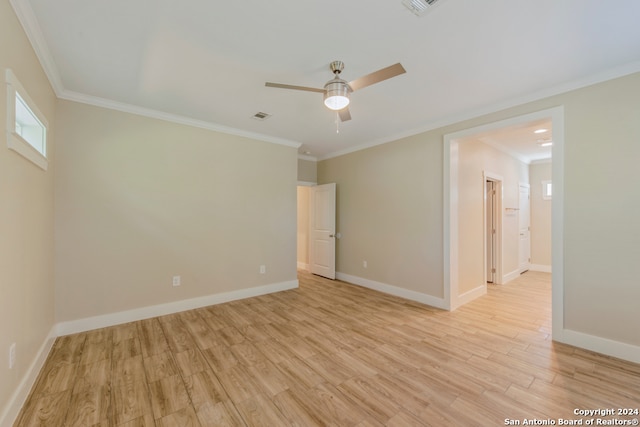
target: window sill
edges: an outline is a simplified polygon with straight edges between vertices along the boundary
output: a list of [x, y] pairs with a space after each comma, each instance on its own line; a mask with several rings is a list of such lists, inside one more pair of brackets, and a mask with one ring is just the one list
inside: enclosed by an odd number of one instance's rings
[[40, 153], [19, 135], [15, 132], [7, 132], [7, 144], [8, 148], [18, 153], [42, 169], [46, 171], [48, 167], [48, 159]]

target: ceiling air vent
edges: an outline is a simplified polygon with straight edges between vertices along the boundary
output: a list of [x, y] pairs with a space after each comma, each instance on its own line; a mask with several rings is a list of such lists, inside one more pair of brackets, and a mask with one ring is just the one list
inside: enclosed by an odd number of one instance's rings
[[418, 16], [422, 16], [431, 11], [438, 5], [445, 0], [403, 0], [402, 3], [413, 13]]
[[270, 117], [272, 115], [267, 113], [262, 112], [258, 112], [251, 117], [256, 120], [263, 121]]

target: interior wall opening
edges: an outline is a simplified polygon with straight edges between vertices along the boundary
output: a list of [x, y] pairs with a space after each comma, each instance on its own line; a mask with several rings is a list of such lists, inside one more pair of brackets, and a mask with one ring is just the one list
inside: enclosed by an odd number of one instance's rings
[[[445, 135], [444, 217], [445, 221], [445, 298], [450, 308], [454, 309], [486, 293], [486, 285], [489, 278], [495, 283], [501, 279], [506, 282], [529, 268], [546, 270], [552, 273], [552, 295], [553, 333], [560, 335], [563, 328], [562, 273], [562, 221], [564, 114], [562, 106]], [[474, 261], [480, 272], [477, 286], [466, 283], [465, 253], [470, 251], [463, 245], [469, 234], [465, 221], [466, 215], [464, 198], [468, 183], [465, 173], [468, 165], [468, 151], [477, 156], [479, 151], [473, 149], [470, 141], [479, 141], [514, 157], [518, 145], [505, 143], [499, 147], [502, 138], [515, 129], [522, 129], [545, 122], [548, 129], [533, 142], [540, 146], [552, 142], [550, 148], [552, 155], [545, 159], [529, 160], [528, 165], [528, 175], [526, 181], [516, 178], [503, 181], [503, 188], [497, 199], [502, 205], [494, 219], [502, 219], [503, 236], [496, 239], [503, 244], [502, 249], [493, 248], [491, 254], [488, 240], [487, 193], [488, 181], [486, 174], [477, 177], [477, 192], [484, 200], [484, 208], [480, 210], [480, 219], [474, 219], [484, 233], [480, 232], [480, 260]], [[531, 187], [531, 197], [539, 197], [538, 204], [541, 200], [543, 185], [539, 175], [530, 172], [543, 163], [553, 177], [553, 207], [549, 206], [551, 235], [547, 242], [550, 247], [547, 265], [537, 263], [533, 257], [526, 256], [528, 264], [523, 263], [524, 259], [521, 255], [521, 228], [519, 211], [521, 207], [521, 183]], [[498, 264], [502, 260], [504, 272], [499, 276], [498, 268], [490, 266], [490, 262]], [[514, 243], [515, 238], [516, 254], [514, 260], [512, 250], [505, 246], [507, 241]], [[507, 196], [508, 186], [515, 186], [515, 193], [511, 190], [511, 196]], [[490, 278], [489, 274], [492, 268], [496, 268], [496, 275]]]

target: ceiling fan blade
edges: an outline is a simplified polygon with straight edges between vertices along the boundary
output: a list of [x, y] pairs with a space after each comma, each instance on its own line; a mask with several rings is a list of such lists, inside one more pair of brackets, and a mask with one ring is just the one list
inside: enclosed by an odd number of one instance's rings
[[349, 82], [349, 86], [355, 91], [374, 84], [399, 75], [407, 72], [399, 62], [395, 64], [390, 66], [379, 70], [359, 78], [351, 82]]
[[339, 115], [341, 121], [343, 122], [351, 120], [351, 117], [350, 112], [348, 106], [338, 111], [338, 115]]
[[292, 85], [283, 84], [267, 82], [266, 81], [265, 86], [269, 87], [298, 90], [314, 92], [323, 93], [326, 91], [323, 89], [309, 87]]

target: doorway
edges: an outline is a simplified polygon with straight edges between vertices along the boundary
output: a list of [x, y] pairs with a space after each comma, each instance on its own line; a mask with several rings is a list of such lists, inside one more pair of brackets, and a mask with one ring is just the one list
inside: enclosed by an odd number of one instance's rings
[[502, 259], [501, 254], [501, 240], [502, 236], [501, 219], [501, 201], [498, 195], [502, 193], [502, 178], [495, 174], [485, 172], [485, 185], [484, 206], [485, 228], [484, 234], [485, 248], [484, 255], [485, 275], [487, 283], [496, 284], [500, 284], [502, 275], [501, 263]]
[[341, 236], [336, 231], [336, 183], [320, 185], [313, 183], [307, 183], [303, 185], [299, 183], [297, 190], [297, 268], [326, 278], [335, 279], [336, 251], [336, 240]]
[[519, 269], [521, 275], [530, 269], [531, 263], [531, 233], [530, 188], [530, 183], [519, 183], [519, 205], [518, 209], [519, 219]]
[[[550, 120], [553, 128], [552, 167], [554, 197], [552, 211], [552, 236], [551, 240], [552, 254], [552, 334], [561, 339], [564, 328], [563, 319], [564, 308], [563, 295], [563, 237], [564, 153], [564, 109], [560, 106], [448, 134], [444, 135], [444, 167], [443, 184], [444, 206], [443, 210], [444, 230], [444, 290], [445, 302], [451, 311], [483, 294], [479, 292], [461, 295], [458, 282], [460, 272], [459, 251], [459, 177], [460, 171], [459, 164], [460, 144], [464, 139], [477, 134], [498, 131], [507, 127], [543, 119]], [[501, 215], [508, 210], [518, 210], [510, 204], [501, 209]], [[485, 188], [486, 178], [481, 188]]]

